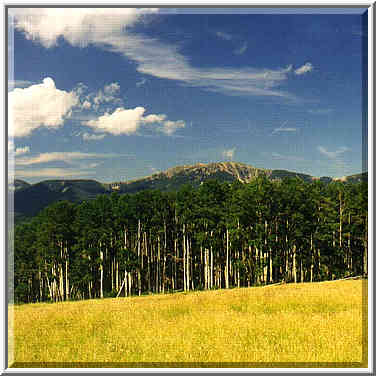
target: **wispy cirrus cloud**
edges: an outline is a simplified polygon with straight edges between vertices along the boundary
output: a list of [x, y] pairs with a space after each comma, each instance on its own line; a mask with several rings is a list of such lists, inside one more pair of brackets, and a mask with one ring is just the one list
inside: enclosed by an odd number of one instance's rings
[[226, 149], [222, 152], [222, 156], [226, 159], [233, 160], [234, 155], [236, 151], [236, 147], [230, 149]]
[[312, 64], [313, 63], [307, 62], [302, 66], [296, 69], [294, 72], [297, 75], [302, 75], [306, 73], [311, 72], [314, 68]]
[[219, 38], [226, 41], [232, 41], [232, 44], [241, 44], [240, 46], [234, 49], [233, 52], [236, 55], [242, 55], [248, 48], [248, 44], [245, 40], [241, 43], [241, 38], [239, 38], [239, 36], [234, 35], [227, 32], [222, 31], [218, 31], [214, 34]]
[[244, 42], [240, 47], [234, 50], [234, 54], [239, 55], [243, 55], [241, 54], [245, 53], [248, 48], [248, 46], [247, 42]]
[[279, 128], [274, 129], [272, 133], [287, 132], [297, 132], [297, 128], [288, 127], [284, 127], [284, 128], [281, 127]]
[[289, 161], [300, 162], [304, 161], [304, 158], [299, 156], [293, 155], [289, 155], [281, 154], [277, 152], [272, 152], [271, 154], [271, 158], [274, 160], [280, 160]]
[[30, 86], [35, 83], [33, 81], [25, 80], [8, 80], [8, 90], [10, 91], [14, 89], [15, 88], [24, 88]]
[[16, 156], [26, 154], [30, 152], [30, 148], [29, 146], [25, 146], [25, 147], [16, 148], [15, 150], [15, 154]]
[[215, 33], [217, 37], [221, 39], [226, 40], [228, 41], [233, 39], [233, 36], [229, 33], [222, 31], [218, 31]]
[[103, 134], [92, 134], [85, 132], [82, 135], [82, 139], [85, 141], [97, 141], [102, 139], [107, 135]]
[[91, 175], [94, 173], [91, 171], [87, 171], [79, 169], [55, 168], [44, 168], [40, 169], [20, 170], [19, 169], [15, 171], [15, 177], [23, 177], [27, 178], [28, 177], [32, 178], [41, 177], [47, 178], [48, 177], [65, 178], [69, 178], [79, 176], [81, 177]]
[[229, 95], [254, 95], [288, 97], [292, 98], [292, 95], [276, 88], [287, 79], [290, 69], [286, 68], [272, 69], [258, 69], [250, 67], [240, 68], [204, 68], [194, 67], [184, 56], [180, 54], [177, 48], [146, 37], [133, 34], [126, 35], [109, 35], [104, 37], [102, 41], [108, 50], [122, 55], [137, 62], [137, 70], [141, 73], [151, 75], [160, 78], [174, 80], [195, 87], [200, 87], [206, 90], [220, 92]]
[[112, 158], [125, 157], [129, 157], [133, 158], [133, 155], [128, 154], [108, 153], [93, 153], [71, 152], [49, 152], [45, 153], [40, 153], [39, 155], [35, 156], [17, 158], [15, 162], [17, 166], [26, 166], [38, 164], [48, 163], [60, 161], [60, 162], [64, 162], [69, 164], [73, 164], [80, 160], [99, 159]]
[[144, 78], [143, 78], [135, 84], [137, 85], [135, 86], [140, 87], [142, 86], [148, 81]]
[[316, 115], [327, 115], [333, 112], [333, 109], [329, 108], [325, 109], [326, 108], [322, 109], [310, 109], [307, 111], [311, 114]]
[[[24, 32], [27, 38], [37, 41], [47, 48], [55, 46], [58, 42], [58, 38], [62, 37], [74, 46], [83, 47], [89, 44], [95, 45], [99, 48], [119, 54], [137, 63], [138, 72], [160, 78], [172, 80], [188, 85], [229, 95], [240, 95], [271, 96], [295, 99], [293, 95], [279, 88], [281, 84], [287, 80], [291, 68], [255, 68], [251, 67], [237, 68], [202, 68], [195, 66], [184, 56], [180, 53], [177, 46], [169, 45], [150, 37], [134, 34], [131, 27], [149, 14], [157, 13], [158, 9], [137, 9], [133, 8], [115, 9], [71, 9], [48, 8], [42, 9], [25, 8], [12, 10], [15, 17], [17, 29]], [[301, 74], [309, 69], [308, 65], [296, 69], [295, 74]], [[229, 38], [230, 34], [220, 32], [219, 36], [223, 38]], [[242, 45], [239, 52], [243, 51], [246, 46]], [[59, 18], [59, 22], [54, 21]]]
[[322, 146], [318, 146], [317, 148], [320, 153], [330, 159], [336, 159], [343, 155], [346, 152], [351, 150], [347, 147], [343, 146], [334, 151], [330, 151], [326, 149], [326, 148]]
[[274, 129], [272, 133], [270, 134], [272, 135], [276, 133], [285, 132], [297, 132], [298, 129], [294, 127], [286, 127], [288, 120], [287, 120], [279, 127]]

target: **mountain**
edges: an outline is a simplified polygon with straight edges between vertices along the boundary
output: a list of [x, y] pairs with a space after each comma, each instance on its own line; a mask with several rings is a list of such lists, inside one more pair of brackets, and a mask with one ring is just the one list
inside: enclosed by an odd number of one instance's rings
[[159, 189], [163, 191], [177, 190], [183, 185], [188, 183], [195, 187], [199, 186], [204, 181], [210, 179], [215, 179], [225, 182], [232, 182], [235, 180], [245, 183], [249, 182], [257, 176], [265, 176], [273, 180], [282, 179], [285, 177], [297, 177], [307, 181], [312, 181], [312, 177], [308, 175], [282, 170], [273, 170], [257, 168], [246, 164], [233, 162], [219, 162], [206, 164], [200, 163], [193, 165], [187, 165], [175, 167], [162, 172], [156, 173], [150, 176], [140, 179], [134, 180], [127, 182], [119, 182], [116, 187], [122, 193], [131, 193], [146, 189]]
[[77, 203], [85, 200], [95, 198], [98, 194], [108, 193], [109, 191], [106, 185], [93, 180], [47, 180], [34, 184], [30, 185], [14, 192], [14, 204], [15, 218], [19, 217], [36, 215], [40, 210], [54, 202], [64, 200], [66, 200]]
[[15, 179], [13, 183], [9, 185], [9, 189], [14, 191], [18, 191], [22, 189], [26, 188], [31, 185], [30, 184], [20, 179]]
[[[108, 194], [112, 192], [125, 193], [134, 193], [148, 189], [158, 189], [162, 191], [170, 191], [177, 190], [183, 185], [188, 183], [197, 188], [204, 180], [215, 179], [225, 182], [232, 182], [236, 180], [247, 183], [258, 176], [264, 176], [272, 180], [279, 180], [289, 177], [296, 177], [306, 182], [318, 180], [328, 183], [335, 179], [328, 177], [316, 178], [309, 175], [285, 170], [274, 170], [257, 168], [246, 164], [233, 162], [219, 162], [206, 164], [200, 163], [193, 165], [178, 166], [143, 178], [125, 182], [101, 183], [94, 180], [47, 180], [31, 185], [21, 180], [15, 179], [14, 206], [15, 218], [21, 218], [33, 216], [45, 207], [54, 202], [61, 200], [66, 200], [77, 203], [95, 197], [100, 194]], [[354, 182], [362, 180], [366, 174], [359, 174], [337, 179], [346, 182]]]
[[339, 181], [337, 180], [347, 183], [352, 183], [367, 182], [368, 180], [368, 172], [363, 172], [365, 173], [361, 173], [348, 176], [345, 176], [341, 178], [335, 179], [333, 180]]

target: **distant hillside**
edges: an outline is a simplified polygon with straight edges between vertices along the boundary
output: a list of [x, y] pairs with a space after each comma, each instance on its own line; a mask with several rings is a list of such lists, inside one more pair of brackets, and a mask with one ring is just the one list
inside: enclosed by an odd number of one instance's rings
[[93, 198], [100, 194], [107, 193], [108, 191], [104, 184], [98, 182], [93, 180], [46, 180], [15, 191], [14, 198], [14, 210], [16, 215], [31, 216], [36, 215], [40, 210], [54, 202], [62, 200], [67, 200], [73, 202], [81, 202], [81, 201]]
[[[328, 183], [335, 179], [328, 177], [316, 178], [309, 175], [283, 170], [262, 169], [241, 163], [232, 162], [208, 163], [206, 164], [200, 163], [193, 165], [179, 166], [143, 178], [125, 182], [101, 183], [94, 180], [47, 180], [32, 185], [18, 179], [15, 180], [14, 210], [16, 219], [35, 215], [42, 209], [52, 203], [61, 200], [67, 200], [73, 202], [79, 202], [93, 198], [100, 194], [115, 192], [122, 193], [134, 193], [148, 189], [158, 189], [162, 191], [171, 191], [178, 190], [182, 185], [187, 184], [197, 187], [207, 179], [215, 179], [225, 182], [232, 182], [236, 180], [246, 183], [258, 176], [264, 176], [272, 180], [279, 180], [289, 177], [296, 177], [306, 182], [318, 180]], [[361, 180], [367, 175], [363, 174], [358, 174], [336, 180], [348, 182], [356, 182]]]
[[10, 190], [18, 191], [22, 189], [26, 188], [30, 186], [30, 184], [20, 179], [15, 179], [13, 183], [14, 184], [10, 184]]
[[362, 181], [367, 182], [368, 180], [368, 172], [363, 172], [365, 173], [361, 173], [343, 177], [338, 179], [333, 179], [336, 180], [337, 180], [348, 183], [358, 183]]

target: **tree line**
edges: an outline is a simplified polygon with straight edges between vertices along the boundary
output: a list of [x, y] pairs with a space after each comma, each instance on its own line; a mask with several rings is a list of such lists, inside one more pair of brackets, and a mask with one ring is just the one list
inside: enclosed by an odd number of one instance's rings
[[367, 275], [368, 203], [367, 183], [345, 184], [339, 181], [327, 184], [317, 181], [310, 183], [291, 178], [273, 182], [261, 176], [249, 183], [221, 183], [215, 180], [204, 181], [197, 190], [186, 184], [178, 192], [144, 191], [134, 194], [122, 194], [100, 195], [95, 199], [76, 204], [60, 201], [46, 208], [30, 221], [17, 225], [14, 234], [14, 302], [61, 301], [208, 289], [255, 286], [280, 282], [308, 282], [337, 279], [348, 276]]

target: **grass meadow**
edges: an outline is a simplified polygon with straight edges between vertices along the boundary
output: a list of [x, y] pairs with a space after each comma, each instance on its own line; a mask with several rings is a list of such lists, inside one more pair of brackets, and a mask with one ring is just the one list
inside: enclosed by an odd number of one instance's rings
[[9, 367], [122, 367], [242, 367], [367, 367], [366, 352], [363, 343], [367, 340], [365, 319], [367, 310], [362, 311], [366, 281], [358, 280], [345, 280], [326, 282], [276, 285], [272, 286], [145, 296], [138, 297], [81, 301], [50, 304], [28, 304], [9, 307], [10, 330], [9, 337]]

